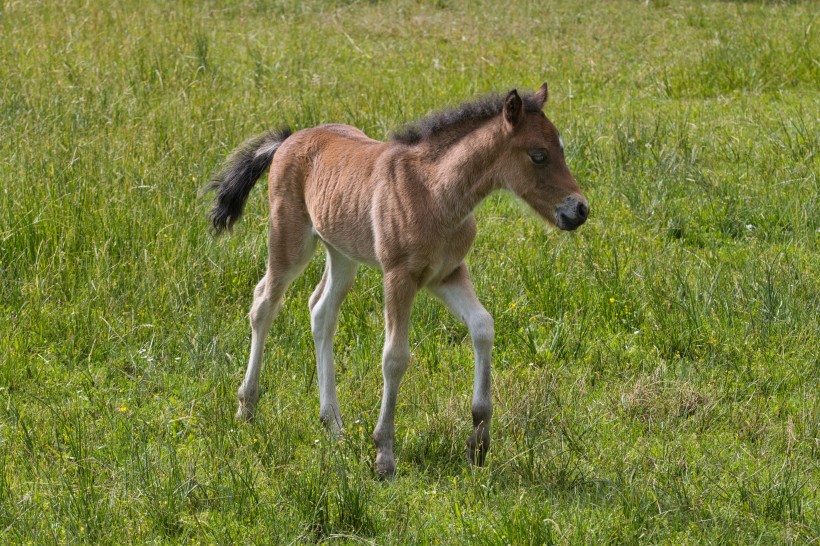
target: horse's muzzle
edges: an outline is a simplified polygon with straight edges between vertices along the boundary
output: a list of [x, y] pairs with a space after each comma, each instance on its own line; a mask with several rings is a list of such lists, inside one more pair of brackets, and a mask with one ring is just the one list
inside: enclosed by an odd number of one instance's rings
[[555, 223], [558, 228], [562, 230], [572, 231], [576, 229], [586, 221], [589, 213], [589, 207], [588, 203], [584, 197], [579, 195], [573, 195], [566, 198], [555, 210]]

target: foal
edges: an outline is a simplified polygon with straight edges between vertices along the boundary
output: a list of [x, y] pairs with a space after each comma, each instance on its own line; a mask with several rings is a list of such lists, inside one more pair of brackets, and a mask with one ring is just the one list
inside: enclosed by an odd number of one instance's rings
[[382, 360], [384, 388], [379, 420], [372, 435], [377, 449], [375, 469], [379, 476], [394, 475], [394, 414], [399, 387], [410, 357], [408, 332], [412, 303], [418, 291], [425, 287], [467, 325], [474, 347], [475, 369], [472, 404], [473, 430], [466, 444], [471, 463], [482, 465], [490, 444], [491, 398], [491, 353], [494, 334], [494, 321], [474, 293], [464, 259], [474, 239], [477, 228], [472, 210], [491, 192], [506, 188], [521, 198], [541, 216], [563, 230], [573, 230], [585, 222], [589, 207], [565, 162], [561, 137], [542, 111], [548, 95], [546, 83], [534, 93], [521, 96], [514, 89], [504, 96], [491, 96], [427, 117], [383, 142], [370, 139], [361, 130], [345, 125], [324, 125], [291, 133], [288, 129], [262, 134], [237, 149], [208, 187], [218, 192], [210, 217], [217, 234], [238, 220], [251, 188], [268, 167], [270, 213], [269, 260], [266, 274], [256, 286], [250, 314], [252, 337], [248, 368], [238, 392], [240, 419], [251, 419], [255, 413], [265, 337], [281, 306], [286, 288], [305, 269], [320, 239], [327, 252], [326, 269], [309, 302], [312, 331], [315, 343], [320, 401], [320, 419], [333, 434], [341, 432], [342, 424], [336, 392], [332, 346], [340, 308], [361, 263], [383, 269], [386, 336]]

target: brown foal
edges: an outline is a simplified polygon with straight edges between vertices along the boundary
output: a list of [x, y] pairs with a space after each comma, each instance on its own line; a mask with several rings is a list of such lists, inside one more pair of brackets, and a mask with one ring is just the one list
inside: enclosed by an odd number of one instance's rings
[[396, 471], [393, 451], [395, 407], [400, 383], [410, 360], [408, 332], [412, 304], [418, 291], [425, 287], [467, 325], [474, 347], [475, 369], [472, 404], [473, 430], [467, 442], [469, 460], [481, 466], [490, 444], [491, 400], [491, 353], [494, 335], [494, 321], [474, 293], [464, 259], [475, 237], [476, 225], [472, 210], [491, 192], [506, 188], [521, 198], [541, 216], [562, 230], [573, 230], [585, 222], [590, 208], [564, 160], [563, 144], [555, 127], [541, 111], [547, 99], [546, 83], [534, 93], [521, 96], [514, 90], [503, 96], [491, 96], [427, 117], [383, 142], [370, 139], [360, 130], [346, 125], [324, 125], [291, 133], [288, 129], [263, 134], [237, 149], [208, 187], [217, 190], [217, 201], [210, 215], [216, 233], [234, 225], [256, 180], [270, 167], [268, 180], [270, 208], [269, 259], [266, 273], [256, 287], [250, 314], [252, 337], [248, 368], [238, 392], [240, 419], [251, 419], [255, 413], [265, 337], [281, 306], [286, 288], [307, 266], [320, 239], [327, 253], [325, 273], [309, 300], [312, 331], [315, 342], [321, 420], [334, 435], [343, 429], [334, 377], [333, 342], [340, 307], [362, 263], [383, 269], [386, 337], [382, 357], [384, 388], [380, 414], [373, 435], [376, 448], [376, 471], [379, 476], [392, 476]]

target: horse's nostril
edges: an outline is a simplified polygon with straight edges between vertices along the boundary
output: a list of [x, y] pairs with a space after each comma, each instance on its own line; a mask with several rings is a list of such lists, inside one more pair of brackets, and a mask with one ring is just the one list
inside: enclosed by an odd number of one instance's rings
[[589, 208], [587, 204], [583, 202], [579, 202], [576, 211], [578, 218], [582, 221], [586, 220], [587, 216], [588, 216]]
[[567, 226], [572, 224], [572, 223], [569, 218], [565, 213], [561, 212], [558, 215], [559, 221], [559, 225], [563, 227]]

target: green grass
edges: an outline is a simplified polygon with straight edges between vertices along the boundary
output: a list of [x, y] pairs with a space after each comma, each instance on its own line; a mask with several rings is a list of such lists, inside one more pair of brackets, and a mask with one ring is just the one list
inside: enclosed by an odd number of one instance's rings
[[[327, 3], [266, 0], [92, 3], [87, 2], [0, 2], [0, 543], [50, 544], [195, 543], [561, 544], [817, 544], [820, 536], [820, 363], [820, 213], [818, 207], [820, 160], [820, 22], [813, 2], [465, 2], [461, 0]], [[267, 346], [258, 421], [240, 426], [232, 418], [249, 345], [247, 314], [254, 285], [264, 271], [267, 215], [263, 188], [256, 189], [234, 236], [213, 240], [205, 216], [211, 203], [196, 194], [231, 149], [250, 136], [287, 122], [296, 129], [330, 121], [354, 124], [377, 138], [429, 111], [485, 92], [537, 86], [546, 79], [552, 94], [546, 111], [563, 133], [569, 163], [591, 204], [590, 221], [574, 234], [548, 229], [508, 195], [494, 195], [478, 208], [479, 235], [469, 261], [478, 295], [496, 319], [493, 446], [486, 469], [465, 464], [473, 360], [467, 331], [428, 295], [417, 298], [411, 332], [413, 359], [400, 395], [397, 422], [397, 479], [385, 484], [373, 476], [371, 432], [376, 422], [381, 385], [381, 274], [364, 269], [342, 310], [337, 340], [337, 375], [347, 438], [333, 444], [320, 428], [307, 300], [324, 267], [321, 253], [291, 289]]]

